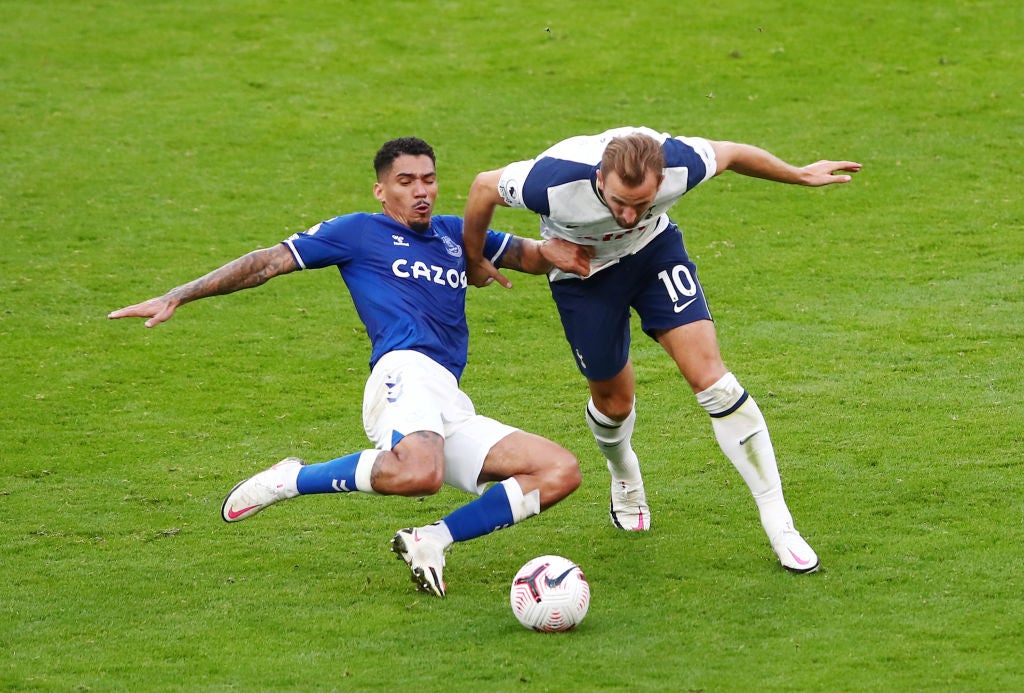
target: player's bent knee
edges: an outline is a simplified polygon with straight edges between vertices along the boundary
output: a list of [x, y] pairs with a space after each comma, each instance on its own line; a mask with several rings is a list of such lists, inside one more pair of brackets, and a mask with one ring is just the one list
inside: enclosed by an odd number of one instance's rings
[[420, 458], [406, 456], [374, 479], [374, 487], [378, 492], [411, 497], [420, 497], [434, 495], [440, 490], [444, 482], [444, 466], [443, 461], [439, 462], [430, 457]]
[[616, 421], [624, 421], [633, 412], [634, 400], [633, 396], [627, 393], [623, 393], [615, 392], [603, 397], [592, 397], [594, 404], [600, 413]]
[[435, 495], [439, 492], [443, 485], [443, 478], [441, 483], [434, 483], [427, 480], [418, 480], [408, 485], [406, 489], [401, 495], [412, 497], [423, 497]]
[[563, 475], [564, 485], [567, 489], [567, 494], [577, 489], [582, 484], [582, 472], [578, 461], [574, 456], [570, 456], [570, 462], [564, 466]]
[[582, 484], [582, 475], [578, 461], [575, 456], [565, 450], [564, 453], [554, 458], [546, 469], [548, 478], [547, 486], [550, 491], [548, 495], [553, 503], [567, 496], [577, 489]]
[[439, 492], [443, 485], [444, 481], [444, 470], [442, 465], [421, 465], [416, 471], [410, 474], [407, 483], [408, 483], [410, 492], [403, 495], [418, 496], [424, 496], [433, 495]]

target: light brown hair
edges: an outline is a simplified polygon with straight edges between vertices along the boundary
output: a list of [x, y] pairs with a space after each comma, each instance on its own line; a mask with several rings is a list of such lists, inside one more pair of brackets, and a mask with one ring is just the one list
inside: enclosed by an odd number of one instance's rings
[[605, 175], [615, 172], [626, 186], [634, 187], [642, 185], [649, 171], [660, 177], [664, 168], [664, 156], [660, 143], [646, 135], [635, 133], [613, 138], [606, 148], [602, 157], [601, 167]]

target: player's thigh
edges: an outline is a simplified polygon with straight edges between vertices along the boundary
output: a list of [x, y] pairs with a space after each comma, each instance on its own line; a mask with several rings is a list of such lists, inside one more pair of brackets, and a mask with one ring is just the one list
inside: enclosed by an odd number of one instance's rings
[[498, 442], [488, 451], [482, 471], [482, 478], [487, 481], [497, 481], [519, 475], [542, 475], [545, 470], [563, 464], [572, 463], [575, 459], [569, 451], [551, 440], [535, 434], [520, 430], [515, 431]]
[[406, 436], [418, 431], [428, 431], [445, 436], [444, 411], [453, 392], [458, 393], [458, 386], [452, 374], [428, 357], [413, 351], [396, 351], [385, 355], [374, 366], [364, 388], [363, 421], [366, 434], [378, 449], [390, 450]]
[[644, 251], [644, 287], [634, 296], [633, 307], [640, 317], [643, 331], [662, 345], [676, 363], [680, 371], [694, 390], [698, 392], [713, 384], [726, 371], [719, 352], [716, 332], [703, 288], [699, 281], [696, 264], [690, 260], [678, 231], [667, 231], [652, 246]]
[[631, 305], [641, 318], [641, 327], [645, 333], [655, 339], [663, 332], [680, 326], [712, 319], [703, 289], [698, 279], [696, 265], [689, 258], [679, 236], [675, 233], [666, 237], [666, 242], [660, 243], [656, 253], [648, 253], [643, 271], [644, 280], [642, 289], [636, 292]]
[[605, 380], [613, 377], [621, 371], [628, 359], [630, 343], [630, 309], [628, 297], [622, 286], [614, 280], [616, 267], [611, 267], [586, 280], [571, 279], [552, 282], [550, 288], [558, 309], [564, 332], [579, 371], [589, 380]]
[[702, 320], [659, 332], [657, 338], [659, 342], [676, 363], [680, 372], [689, 383], [694, 392], [700, 392], [710, 387], [722, 377], [727, 371], [721, 356], [714, 324], [711, 320]]
[[[517, 429], [485, 416], [473, 414], [455, 425], [450, 426], [445, 441], [445, 482], [452, 486], [476, 494], [481, 494], [488, 482], [507, 478], [512, 475], [496, 476], [488, 470], [497, 462], [491, 452], [502, 447], [502, 442], [511, 438], [522, 432]], [[502, 466], [512, 466], [501, 459]]]
[[562, 499], [578, 487], [581, 482], [581, 475], [577, 459], [571, 452], [551, 440], [518, 429], [495, 444], [488, 453], [481, 474], [481, 482], [499, 481], [515, 477], [523, 493], [528, 494], [538, 490], [541, 509], [546, 508]]

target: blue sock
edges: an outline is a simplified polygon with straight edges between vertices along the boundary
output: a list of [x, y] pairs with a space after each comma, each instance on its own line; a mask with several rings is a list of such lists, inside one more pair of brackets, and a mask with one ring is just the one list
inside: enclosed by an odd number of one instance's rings
[[443, 519], [455, 542], [464, 541], [482, 536], [513, 524], [514, 520], [511, 507], [505, 487], [501, 484], [494, 484], [475, 500], [455, 510]]
[[355, 475], [357, 464], [360, 458], [361, 452], [357, 452], [326, 462], [303, 466], [298, 473], [296, 484], [300, 494], [312, 494], [356, 491]]

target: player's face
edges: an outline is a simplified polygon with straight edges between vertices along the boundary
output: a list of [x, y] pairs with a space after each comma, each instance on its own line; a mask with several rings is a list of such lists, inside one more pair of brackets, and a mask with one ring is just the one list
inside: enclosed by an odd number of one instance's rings
[[374, 186], [374, 194], [377, 200], [381, 202], [383, 212], [396, 221], [418, 232], [426, 231], [429, 227], [433, 208], [438, 192], [435, 167], [429, 156], [401, 155], [395, 159], [390, 168]]
[[653, 172], [648, 172], [647, 176], [641, 184], [634, 187], [626, 185], [615, 171], [604, 176], [602, 171], [598, 171], [597, 183], [605, 202], [617, 224], [622, 228], [633, 228], [639, 223], [654, 204], [663, 177]]

